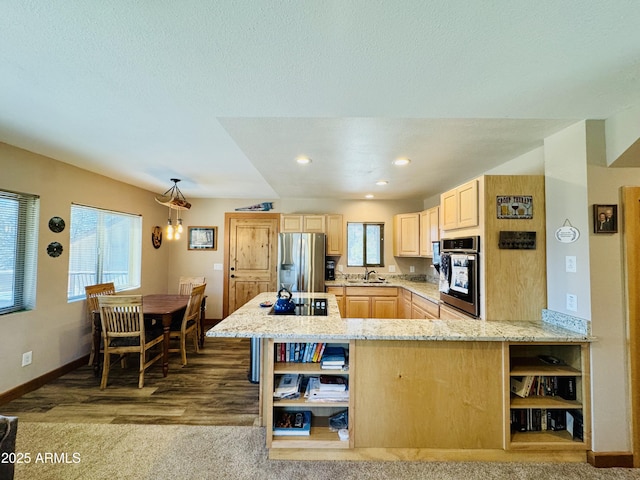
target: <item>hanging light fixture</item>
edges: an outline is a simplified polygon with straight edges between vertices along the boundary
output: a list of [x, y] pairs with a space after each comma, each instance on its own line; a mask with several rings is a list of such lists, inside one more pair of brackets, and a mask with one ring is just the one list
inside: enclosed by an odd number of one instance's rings
[[[183, 229], [181, 214], [181, 211], [190, 209], [191, 205], [186, 199], [176, 184], [182, 180], [173, 178], [171, 180], [175, 184], [160, 196], [159, 196], [154, 199], [159, 203], [168, 207], [169, 211], [166, 233], [166, 240], [179, 239]], [[175, 226], [172, 221], [172, 210], [176, 210], [176, 215]]]

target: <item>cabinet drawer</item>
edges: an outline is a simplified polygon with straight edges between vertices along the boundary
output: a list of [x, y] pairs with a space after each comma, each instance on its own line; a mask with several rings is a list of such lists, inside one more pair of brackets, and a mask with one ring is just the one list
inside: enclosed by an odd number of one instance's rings
[[418, 307], [420, 309], [425, 311], [429, 314], [435, 318], [439, 318], [440, 314], [440, 309], [438, 304], [431, 301], [418, 295], [414, 294], [412, 296], [412, 301], [413, 305]]
[[337, 287], [329, 286], [327, 287], [326, 288], [326, 293], [327, 293], [333, 294], [338, 296], [344, 295], [344, 287]]
[[345, 287], [345, 294], [348, 296], [392, 296], [397, 297], [398, 293], [398, 287]]

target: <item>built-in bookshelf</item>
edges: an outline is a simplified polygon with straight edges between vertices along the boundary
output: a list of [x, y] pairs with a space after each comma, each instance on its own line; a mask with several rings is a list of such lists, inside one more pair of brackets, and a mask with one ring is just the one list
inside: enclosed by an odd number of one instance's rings
[[[267, 428], [267, 448], [353, 448], [353, 439], [350, 428], [353, 423], [353, 392], [350, 378], [353, 373], [350, 367], [353, 353], [352, 342], [324, 341], [319, 338], [317, 342], [299, 341], [293, 340], [286, 342], [267, 341], [267, 356], [268, 368], [264, 371], [272, 373], [265, 376], [263, 394], [265, 406], [265, 424]], [[310, 399], [304, 396], [311, 378], [317, 379], [321, 376], [341, 377], [347, 386], [347, 394], [342, 394], [340, 400]], [[283, 416], [281, 412], [311, 412], [311, 427], [308, 433], [297, 435], [278, 434], [274, 429], [274, 420]], [[311, 348], [315, 351], [330, 350], [334, 347], [342, 348], [345, 354], [345, 366], [329, 368], [323, 368], [322, 355], [303, 357], [300, 353]], [[283, 376], [298, 377], [300, 381], [298, 395], [291, 395], [283, 398], [275, 397], [276, 388]], [[348, 439], [342, 440], [336, 428], [335, 418], [348, 418], [348, 425], [346, 429], [349, 433]], [[299, 353], [296, 357], [296, 349]]]
[[506, 383], [508, 390], [505, 395], [507, 403], [505, 424], [506, 444], [507, 449], [586, 449], [589, 442], [589, 425], [590, 421], [588, 344], [543, 344], [529, 343], [523, 344], [511, 343], [506, 345], [508, 362]]

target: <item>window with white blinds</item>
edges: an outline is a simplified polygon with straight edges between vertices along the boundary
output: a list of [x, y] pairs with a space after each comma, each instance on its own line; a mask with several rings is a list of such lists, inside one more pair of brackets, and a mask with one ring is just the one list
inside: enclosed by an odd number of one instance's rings
[[68, 301], [85, 299], [85, 286], [109, 282], [113, 282], [117, 292], [140, 287], [141, 270], [142, 230], [142, 218], [138, 215], [128, 214], [73, 204], [71, 208], [69, 262]]
[[35, 195], [0, 191], [0, 314], [31, 309], [35, 308], [35, 297], [37, 268], [38, 223], [39, 213], [39, 197]]

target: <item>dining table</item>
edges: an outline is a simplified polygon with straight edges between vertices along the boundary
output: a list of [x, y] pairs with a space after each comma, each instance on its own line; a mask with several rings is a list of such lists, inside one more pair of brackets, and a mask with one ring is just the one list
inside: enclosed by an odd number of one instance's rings
[[[190, 295], [162, 294], [149, 294], [143, 296], [142, 300], [145, 325], [150, 325], [154, 322], [161, 321], [163, 329], [163, 353], [162, 360], [163, 376], [167, 377], [169, 368], [168, 361], [171, 322], [174, 316], [185, 310], [189, 301]], [[95, 352], [100, 352], [100, 345], [102, 329], [99, 311], [94, 311], [93, 317], [94, 325], [94, 336], [93, 340], [94, 344]], [[95, 354], [93, 365], [94, 374], [98, 377], [100, 369], [100, 354]]]

